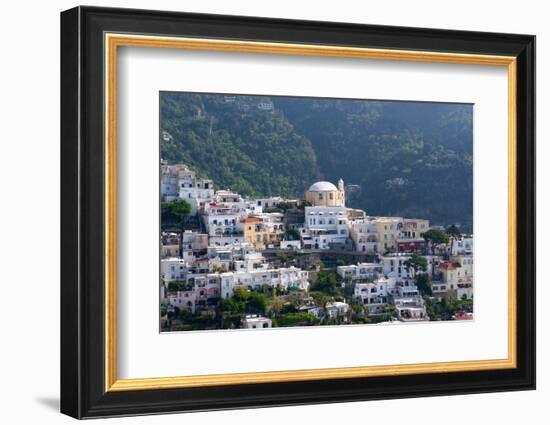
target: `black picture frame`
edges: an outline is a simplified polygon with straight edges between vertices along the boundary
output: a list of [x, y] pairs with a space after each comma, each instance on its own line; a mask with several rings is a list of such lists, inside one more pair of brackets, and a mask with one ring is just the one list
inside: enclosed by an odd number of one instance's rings
[[[61, 13], [61, 412], [76, 418], [83, 418], [321, 403], [535, 389], [535, 37], [530, 35], [504, 34], [260, 18], [90, 7], [77, 7]], [[288, 382], [132, 391], [105, 392], [104, 296], [105, 245], [104, 236], [104, 145], [104, 32], [111, 32], [291, 43], [514, 56], [517, 60], [517, 367], [512, 369]]]

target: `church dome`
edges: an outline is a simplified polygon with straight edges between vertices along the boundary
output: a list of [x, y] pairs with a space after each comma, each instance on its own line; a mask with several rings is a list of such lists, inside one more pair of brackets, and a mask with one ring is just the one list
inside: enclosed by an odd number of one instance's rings
[[333, 184], [329, 182], [325, 181], [320, 181], [315, 183], [307, 190], [310, 192], [323, 192], [334, 191], [338, 191], [337, 187]]

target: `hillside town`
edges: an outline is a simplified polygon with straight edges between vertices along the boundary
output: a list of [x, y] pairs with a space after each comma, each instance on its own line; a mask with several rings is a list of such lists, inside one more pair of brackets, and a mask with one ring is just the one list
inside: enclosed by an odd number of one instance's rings
[[200, 177], [189, 166], [161, 161], [160, 310], [162, 331], [226, 329], [251, 329], [296, 326], [367, 324], [376, 323], [392, 324], [446, 320], [473, 320], [473, 236], [462, 232], [457, 226], [430, 226], [428, 219], [418, 218], [370, 216], [366, 211], [346, 207], [346, 193], [353, 190], [353, 186], [346, 187], [342, 178], [335, 184], [325, 181], [306, 183], [302, 199], [287, 199], [283, 197], [245, 197], [228, 189], [219, 189], [212, 180]]

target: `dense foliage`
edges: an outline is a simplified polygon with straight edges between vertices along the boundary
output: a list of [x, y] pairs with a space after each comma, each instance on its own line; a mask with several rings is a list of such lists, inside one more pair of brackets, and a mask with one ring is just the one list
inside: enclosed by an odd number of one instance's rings
[[460, 224], [469, 229], [472, 219], [472, 118], [472, 105], [407, 102], [390, 102], [278, 97], [205, 95], [178, 93], [161, 93], [161, 156], [171, 162], [186, 162], [204, 176], [214, 179], [218, 187], [235, 189], [246, 195], [278, 195], [300, 198], [312, 182], [322, 179], [334, 182], [341, 177], [349, 184], [356, 185], [348, 193], [348, 206], [365, 209], [370, 215], [390, 215], [426, 217], [436, 224]]

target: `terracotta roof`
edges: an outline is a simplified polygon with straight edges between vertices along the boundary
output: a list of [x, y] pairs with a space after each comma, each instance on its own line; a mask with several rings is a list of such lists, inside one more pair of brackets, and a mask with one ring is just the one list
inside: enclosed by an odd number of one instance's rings
[[441, 269], [448, 270], [452, 270], [456, 269], [456, 265], [451, 263], [445, 262], [441, 262], [443, 263], [439, 263], [438, 267]]
[[241, 219], [241, 222], [246, 223], [252, 223], [261, 222], [260, 218], [256, 217], [248, 217]]

